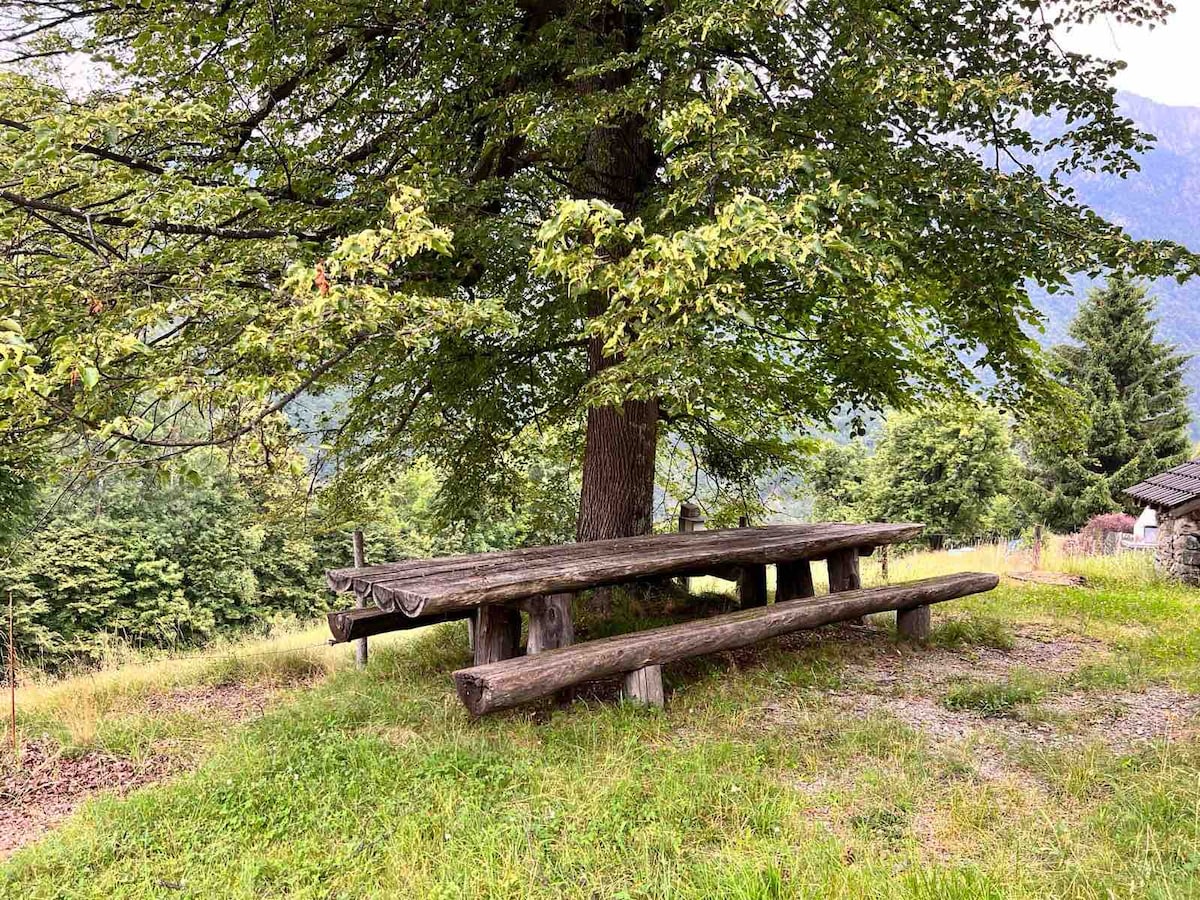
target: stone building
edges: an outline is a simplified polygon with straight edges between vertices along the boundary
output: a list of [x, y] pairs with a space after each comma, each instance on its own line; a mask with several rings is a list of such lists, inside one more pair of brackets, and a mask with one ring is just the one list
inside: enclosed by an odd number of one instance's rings
[[1156, 561], [1159, 568], [1169, 577], [1191, 585], [1200, 586], [1200, 461], [1190, 461], [1163, 472], [1126, 490], [1126, 494], [1154, 509], [1158, 518]]

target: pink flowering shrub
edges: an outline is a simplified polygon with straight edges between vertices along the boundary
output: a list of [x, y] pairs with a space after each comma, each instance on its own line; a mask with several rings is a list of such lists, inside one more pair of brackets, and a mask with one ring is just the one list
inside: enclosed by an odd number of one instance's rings
[[1134, 531], [1135, 518], [1124, 513], [1107, 513], [1093, 516], [1078, 533], [1067, 538], [1063, 546], [1064, 553], [1079, 555], [1087, 555], [1105, 552], [1105, 536], [1110, 533], [1130, 534]]

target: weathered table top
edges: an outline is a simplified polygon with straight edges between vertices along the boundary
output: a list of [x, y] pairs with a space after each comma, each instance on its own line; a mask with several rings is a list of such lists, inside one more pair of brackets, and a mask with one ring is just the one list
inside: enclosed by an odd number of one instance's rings
[[655, 535], [431, 559], [419, 559], [389, 564], [328, 571], [328, 585], [336, 592], [351, 592], [386, 611], [399, 610], [412, 617], [632, 581], [640, 578], [704, 573], [706, 568], [731, 565], [757, 565], [823, 558], [846, 549], [861, 549], [910, 540], [922, 532], [919, 524], [823, 524], [783, 525]]

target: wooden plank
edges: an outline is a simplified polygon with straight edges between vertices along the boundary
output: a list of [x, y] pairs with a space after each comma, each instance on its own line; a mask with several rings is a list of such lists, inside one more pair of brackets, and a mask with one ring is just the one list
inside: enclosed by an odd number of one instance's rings
[[476, 666], [507, 660], [515, 656], [519, 646], [521, 621], [519, 611], [511, 607], [493, 604], [479, 607], [476, 616], [474, 660]]
[[[405, 561], [382, 566], [333, 570], [327, 573], [328, 585], [336, 592], [353, 591], [371, 600], [379, 600], [374, 591], [375, 586], [400, 586], [407, 581], [418, 581], [451, 573], [480, 575], [521, 565], [525, 567], [552, 566], [627, 553], [667, 553], [682, 548], [696, 550], [701, 568], [712, 547], [726, 548], [781, 537], [795, 539], [807, 534], [824, 537], [836, 534], [862, 534], [864, 529], [895, 528], [912, 535], [916, 525], [905, 523], [889, 526], [836, 524], [766, 526], [754, 529], [729, 529], [669, 535], [653, 535], [497, 552]], [[889, 540], [905, 540], [902, 534]]]
[[807, 560], [779, 563], [776, 567], [776, 603], [794, 599], [811, 597], [815, 596], [815, 591], [811, 567], [811, 563]]
[[561, 647], [570, 646], [574, 641], [572, 610], [573, 594], [557, 594], [532, 598], [526, 602], [526, 608], [529, 614], [529, 625], [526, 652], [530, 655]]
[[326, 574], [327, 583], [332, 590], [341, 593], [355, 590], [357, 585], [370, 585], [397, 580], [422, 578], [455, 570], [487, 571], [519, 562], [528, 565], [545, 561], [580, 558], [628, 551], [633, 552], [651, 547], [661, 550], [672, 549], [686, 541], [723, 543], [736, 534], [750, 541], [757, 535], [787, 532], [798, 534], [804, 531], [823, 532], [831, 528], [853, 528], [861, 526], [836, 524], [768, 526], [748, 532], [740, 529], [724, 529], [676, 534], [646, 535], [580, 543], [540, 546], [513, 550], [408, 560], [382, 565], [329, 570]]
[[413, 618], [399, 611], [384, 611], [374, 607], [356, 608], [328, 612], [327, 621], [334, 643], [341, 643], [395, 631], [415, 629], [446, 622], [473, 618], [473, 609], [457, 610]]
[[[724, 533], [734, 536], [728, 543], [677, 548], [661, 553], [651, 546], [638, 552], [595, 556], [581, 561], [566, 559], [530, 567], [518, 566], [488, 574], [470, 573], [450, 573], [440, 578], [431, 577], [401, 586], [374, 585], [371, 591], [377, 605], [384, 609], [399, 609], [413, 616], [494, 602], [509, 602], [537, 595], [576, 591], [592, 587], [630, 582], [644, 577], [673, 575], [712, 565], [730, 564], [747, 565], [825, 557], [840, 550], [853, 550], [864, 543], [877, 544], [914, 537], [922, 530], [920, 525], [841, 526], [821, 532], [755, 534], [755, 529], [728, 530]], [[670, 536], [694, 540], [712, 532]]]
[[606, 564], [618, 559], [637, 570], [645, 567], [641, 563], [664, 559], [695, 559], [700, 570], [715, 556], [718, 560], [732, 552], [768, 544], [795, 542], [807, 534], [840, 535], [860, 526], [822, 526], [818, 532], [809, 527], [775, 527], [760, 529], [735, 529], [687, 534], [654, 535], [541, 548], [537, 555], [513, 557], [508, 554], [480, 554], [440, 566], [412, 568], [406, 563], [398, 567], [399, 574], [370, 575], [365, 582], [354, 582], [354, 589], [358, 592], [360, 584], [369, 584], [369, 594], [377, 604], [386, 608], [389, 595], [393, 595], [412, 585], [442, 584], [460, 581], [465, 583], [517, 572], [535, 576], [560, 570]]
[[662, 668], [659, 664], [641, 668], [626, 675], [622, 694], [623, 698], [632, 702], [661, 708], [665, 706], [665, 698], [662, 677]]
[[695, 656], [746, 646], [782, 634], [878, 612], [932, 604], [994, 589], [999, 579], [993, 574], [963, 573], [900, 585], [845, 592], [813, 600], [792, 601], [576, 645], [525, 657], [454, 672], [457, 694], [472, 713], [478, 715], [532, 701], [584, 681], [626, 673]]

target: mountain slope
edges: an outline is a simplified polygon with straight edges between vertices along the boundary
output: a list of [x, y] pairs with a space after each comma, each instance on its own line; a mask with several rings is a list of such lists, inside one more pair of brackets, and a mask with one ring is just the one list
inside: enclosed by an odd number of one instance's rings
[[[1081, 200], [1108, 219], [1119, 224], [1136, 237], [1174, 240], [1194, 250], [1200, 249], [1200, 108], [1166, 106], [1132, 94], [1122, 93], [1118, 96], [1125, 114], [1158, 138], [1155, 149], [1141, 158], [1141, 171], [1123, 179], [1108, 175], [1080, 177], [1072, 182]], [[1158, 313], [1161, 335], [1189, 353], [1200, 353], [1200, 283], [1192, 282], [1182, 285], [1170, 280], [1155, 282], [1152, 292], [1159, 302]], [[1066, 329], [1090, 283], [1085, 279], [1078, 279], [1075, 294], [1050, 295], [1038, 290], [1030, 291], [1035, 303], [1047, 316], [1045, 343], [1064, 341]], [[1195, 430], [1200, 426], [1200, 357], [1191, 362], [1188, 375]]]

